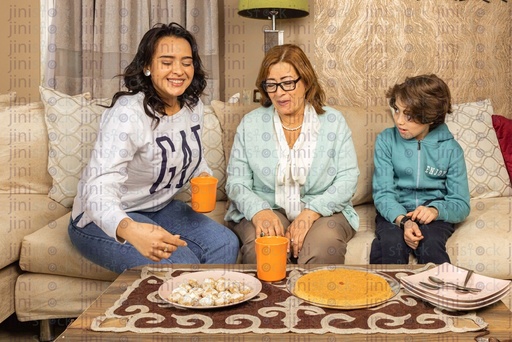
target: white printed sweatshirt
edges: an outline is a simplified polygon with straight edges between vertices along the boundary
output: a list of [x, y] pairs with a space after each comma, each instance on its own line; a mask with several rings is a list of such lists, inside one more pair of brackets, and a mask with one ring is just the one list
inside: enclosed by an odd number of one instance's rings
[[108, 235], [116, 239], [116, 229], [121, 220], [128, 217], [127, 212], [140, 211], [157, 211], [167, 205], [191, 178], [203, 172], [211, 173], [204, 156], [201, 140], [204, 109], [201, 100], [192, 111], [186, 105], [175, 115], [161, 117], [160, 122], [156, 128], [152, 119], [145, 114], [143, 107], [144, 93], [134, 95], [120, 97], [112, 108], [105, 110], [101, 119], [97, 140], [91, 154], [89, 162], [82, 172], [72, 210], [73, 219], [84, 213], [78, 223], [81, 228], [92, 222], [99, 226]]

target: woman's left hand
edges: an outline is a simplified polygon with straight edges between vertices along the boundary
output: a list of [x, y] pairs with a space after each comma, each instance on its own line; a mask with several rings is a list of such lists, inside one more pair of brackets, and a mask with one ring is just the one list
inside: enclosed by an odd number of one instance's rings
[[297, 258], [302, 248], [305, 237], [307, 233], [313, 224], [321, 215], [313, 211], [308, 209], [304, 209], [295, 219], [289, 226], [285, 236], [290, 239], [290, 242], [294, 258]]

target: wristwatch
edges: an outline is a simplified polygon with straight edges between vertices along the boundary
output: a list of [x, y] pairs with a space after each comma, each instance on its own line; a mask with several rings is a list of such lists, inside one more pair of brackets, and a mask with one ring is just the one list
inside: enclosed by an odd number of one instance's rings
[[399, 224], [400, 229], [404, 230], [405, 224], [406, 222], [411, 220], [412, 219], [408, 216], [404, 216], [401, 220]]

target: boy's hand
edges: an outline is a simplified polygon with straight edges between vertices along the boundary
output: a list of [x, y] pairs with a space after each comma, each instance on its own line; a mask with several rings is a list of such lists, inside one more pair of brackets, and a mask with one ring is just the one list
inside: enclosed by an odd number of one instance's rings
[[421, 231], [417, 223], [413, 221], [410, 220], [405, 223], [404, 228], [404, 239], [407, 245], [414, 250], [418, 247], [419, 243], [423, 238]]
[[433, 221], [437, 218], [439, 214], [437, 209], [433, 207], [422, 206], [418, 206], [414, 211], [408, 213], [407, 216], [411, 217], [412, 220], [420, 223], [421, 224], [427, 224]]

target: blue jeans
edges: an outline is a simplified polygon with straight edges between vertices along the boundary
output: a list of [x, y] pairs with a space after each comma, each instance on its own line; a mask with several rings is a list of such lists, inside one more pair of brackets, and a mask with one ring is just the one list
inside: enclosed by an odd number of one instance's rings
[[[231, 264], [236, 262], [239, 249], [238, 239], [232, 231], [204, 215], [193, 211], [190, 206], [178, 200], [174, 200], [158, 212], [135, 212], [127, 213], [134, 221], [158, 225], [175, 235], [179, 234], [181, 238], [187, 242], [187, 247], [180, 247], [167, 259], [160, 260], [159, 264], [201, 264]], [[76, 227], [81, 215], [70, 222], [68, 230], [71, 241], [83, 256], [95, 263], [116, 273], [120, 273], [126, 269], [137, 266], [156, 263], [140, 254], [129, 242], [121, 243], [110, 237], [94, 223], [90, 223], [82, 228]]]
[[405, 243], [403, 230], [385, 219], [377, 212], [376, 220], [376, 237], [371, 244], [370, 264], [407, 264], [409, 260], [409, 254], [413, 253], [418, 260], [418, 264], [425, 264], [429, 262], [440, 264], [451, 261], [446, 250], [446, 243], [448, 239], [453, 233], [455, 229], [455, 225], [444, 221], [433, 221], [426, 225], [418, 225], [424, 237], [420, 242], [416, 250], [414, 250]]

